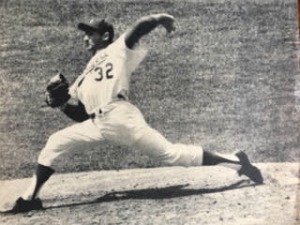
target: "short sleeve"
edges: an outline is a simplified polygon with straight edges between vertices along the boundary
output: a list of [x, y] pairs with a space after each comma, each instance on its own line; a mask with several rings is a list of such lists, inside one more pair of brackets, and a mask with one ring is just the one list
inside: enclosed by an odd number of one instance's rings
[[78, 99], [78, 91], [79, 83], [82, 82], [83, 77], [82, 75], [78, 77], [75, 81], [70, 87], [69, 90], [69, 94], [70, 94], [72, 98], [77, 99]]
[[120, 54], [121, 54], [120, 57], [125, 58], [127, 63], [126, 64], [128, 72], [133, 72], [143, 60], [148, 52], [146, 48], [138, 44], [132, 49], [130, 49], [126, 46], [125, 39], [125, 34], [123, 34], [116, 40], [114, 45], [111, 45], [112, 51], [113, 52]]

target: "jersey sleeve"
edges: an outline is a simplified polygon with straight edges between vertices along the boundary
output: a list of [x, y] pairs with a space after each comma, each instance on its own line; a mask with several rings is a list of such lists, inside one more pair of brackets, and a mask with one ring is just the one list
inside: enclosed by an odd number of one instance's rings
[[113, 49], [114, 52], [118, 52], [118, 54], [122, 54], [119, 56], [126, 59], [126, 66], [129, 73], [133, 72], [139, 65], [143, 60], [147, 54], [147, 52], [148, 52], [146, 48], [142, 46], [137, 44], [133, 49], [129, 49], [126, 45], [125, 40], [125, 34], [123, 34], [117, 39], [115, 43], [112, 47], [116, 49]]
[[78, 89], [79, 83], [82, 78], [82, 76], [79, 76], [75, 81], [70, 87], [69, 89], [69, 93], [73, 99], [78, 99]]

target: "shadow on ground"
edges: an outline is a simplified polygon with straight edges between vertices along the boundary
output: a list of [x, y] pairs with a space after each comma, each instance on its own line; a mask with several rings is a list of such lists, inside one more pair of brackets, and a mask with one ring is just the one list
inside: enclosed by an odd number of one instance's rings
[[207, 194], [214, 193], [243, 188], [247, 187], [256, 186], [256, 184], [250, 183], [249, 184], [249, 180], [242, 180], [229, 185], [216, 188], [207, 188], [193, 189], [185, 188], [189, 186], [188, 184], [172, 186], [160, 188], [154, 188], [133, 190], [117, 192], [112, 192], [107, 194], [92, 201], [60, 205], [56, 206], [49, 206], [44, 210], [50, 209], [70, 207], [100, 203], [118, 201], [122, 200], [137, 199], [167, 199], [187, 196]]

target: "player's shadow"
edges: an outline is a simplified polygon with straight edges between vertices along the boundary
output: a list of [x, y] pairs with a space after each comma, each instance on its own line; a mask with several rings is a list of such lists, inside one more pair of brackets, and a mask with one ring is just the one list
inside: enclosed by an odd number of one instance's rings
[[230, 190], [244, 188], [246, 187], [255, 186], [255, 184], [249, 183], [249, 180], [242, 180], [237, 182], [230, 185], [214, 188], [204, 188], [196, 189], [186, 188], [190, 185], [187, 184], [183, 185], [178, 185], [160, 188], [156, 188], [142, 189], [123, 191], [117, 192], [112, 192], [98, 198], [92, 201], [68, 204], [56, 206], [50, 206], [45, 209], [61, 208], [77, 206], [84, 205], [116, 201], [134, 199], [167, 199], [181, 197], [196, 195], [200, 195], [214, 193], [222, 192]]

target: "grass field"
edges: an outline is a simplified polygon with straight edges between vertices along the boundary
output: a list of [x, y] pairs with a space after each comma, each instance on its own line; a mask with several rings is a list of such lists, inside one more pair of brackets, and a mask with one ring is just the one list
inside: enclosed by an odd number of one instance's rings
[[[151, 49], [146, 59], [134, 74], [131, 84], [131, 101], [137, 105], [144, 114], [147, 121], [172, 141], [177, 142], [201, 144], [205, 149], [227, 153], [240, 149], [244, 149], [255, 162], [294, 162], [299, 160], [300, 121], [299, 102], [295, 95], [296, 89], [300, 82], [297, 65], [297, 29], [296, 0], [283, 1], [268, 0], [262, 1], [223, 0], [213, 1], [117, 1], [113, 2], [105, 1], [45, 0], [41, 1], [27, 0], [5, 0], [0, 2], [1, 29], [0, 108], [0, 179], [31, 176], [38, 154], [50, 134], [73, 123], [58, 111], [44, 107], [44, 88], [50, 77], [60, 70], [72, 82], [82, 70], [90, 56], [83, 48], [82, 33], [75, 29], [78, 21], [88, 21], [93, 17], [102, 17], [106, 15], [113, 19], [118, 35], [139, 17], [152, 13], [167, 12], [175, 16], [178, 29], [172, 36], [166, 36], [163, 29], [156, 30], [142, 41]], [[159, 163], [127, 148], [105, 144], [94, 150], [87, 149], [63, 156], [55, 164], [57, 172], [100, 170], [159, 166]]]

